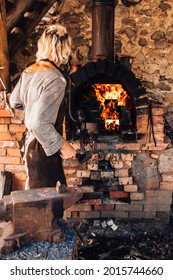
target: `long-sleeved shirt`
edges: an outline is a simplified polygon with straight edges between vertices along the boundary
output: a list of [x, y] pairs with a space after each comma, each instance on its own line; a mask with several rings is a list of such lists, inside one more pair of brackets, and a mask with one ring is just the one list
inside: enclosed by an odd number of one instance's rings
[[23, 72], [17, 84], [11, 94], [10, 99], [10, 104], [12, 108], [25, 110], [25, 125], [28, 131], [33, 134], [33, 135], [42, 146], [47, 156], [50, 156], [56, 153], [61, 147], [64, 144], [65, 140], [59, 132], [55, 128], [55, 122], [56, 122], [60, 106], [65, 94], [66, 80], [63, 76], [58, 69], [48, 69], [33, 73]]

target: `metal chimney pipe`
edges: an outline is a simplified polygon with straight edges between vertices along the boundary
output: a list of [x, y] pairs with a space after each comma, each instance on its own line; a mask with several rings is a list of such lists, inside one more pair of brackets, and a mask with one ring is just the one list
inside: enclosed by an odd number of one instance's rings
[[98, 59], [104, 59], [112, 61], [114, 60], [114, 16], [115, 0], [92, 0], [92, 54], [92, 60], [95, 61]]

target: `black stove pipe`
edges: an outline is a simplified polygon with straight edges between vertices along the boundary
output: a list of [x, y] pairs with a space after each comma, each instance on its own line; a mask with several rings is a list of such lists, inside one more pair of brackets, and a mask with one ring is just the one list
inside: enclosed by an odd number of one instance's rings
[[93, 61], [97, 61], [97, 59], [105, 59], [109, 61], [114, 61], [114, 18], [115, 0], [93, 0], [92, 3], [92, 59]]

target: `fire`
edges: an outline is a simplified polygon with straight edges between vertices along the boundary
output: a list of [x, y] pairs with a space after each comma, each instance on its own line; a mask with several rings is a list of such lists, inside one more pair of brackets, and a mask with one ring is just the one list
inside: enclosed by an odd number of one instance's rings
[[100, 117], [101, 115], [102, 120], [104, 120], [106, 130], [118, 130], [119, 126], [119, 114], [117, 111], [117, 106], [126, 106], [127, 102], [128, 102], [129, 98], [126, 91], [123, 88], [121, 84], [94, 84], [93, 87], [95, 90], [96, 95], [97, 99], [100, 103], [100, 107], [102, 110]]

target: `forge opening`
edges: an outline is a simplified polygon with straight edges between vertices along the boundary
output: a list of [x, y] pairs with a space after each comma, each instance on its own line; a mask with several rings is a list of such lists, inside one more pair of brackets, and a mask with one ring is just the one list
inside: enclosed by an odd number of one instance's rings
[[73, 113], [75, 120], [72, 126], [71, 125], [74, 140], [80, 139], [86, 134], [90, 135], [95, 135], [95, 137], [103, 135], [116, 135], [122, 137], [122, 133], [125, 131], [131, 132], [135, 132], [136, 128], [136, 116], [135, 111], [132, 100], [126, 89], [119, 83], [94, 83], [94, 82], [86, 85], [75, 92], [74, 102], [73, 107]]

